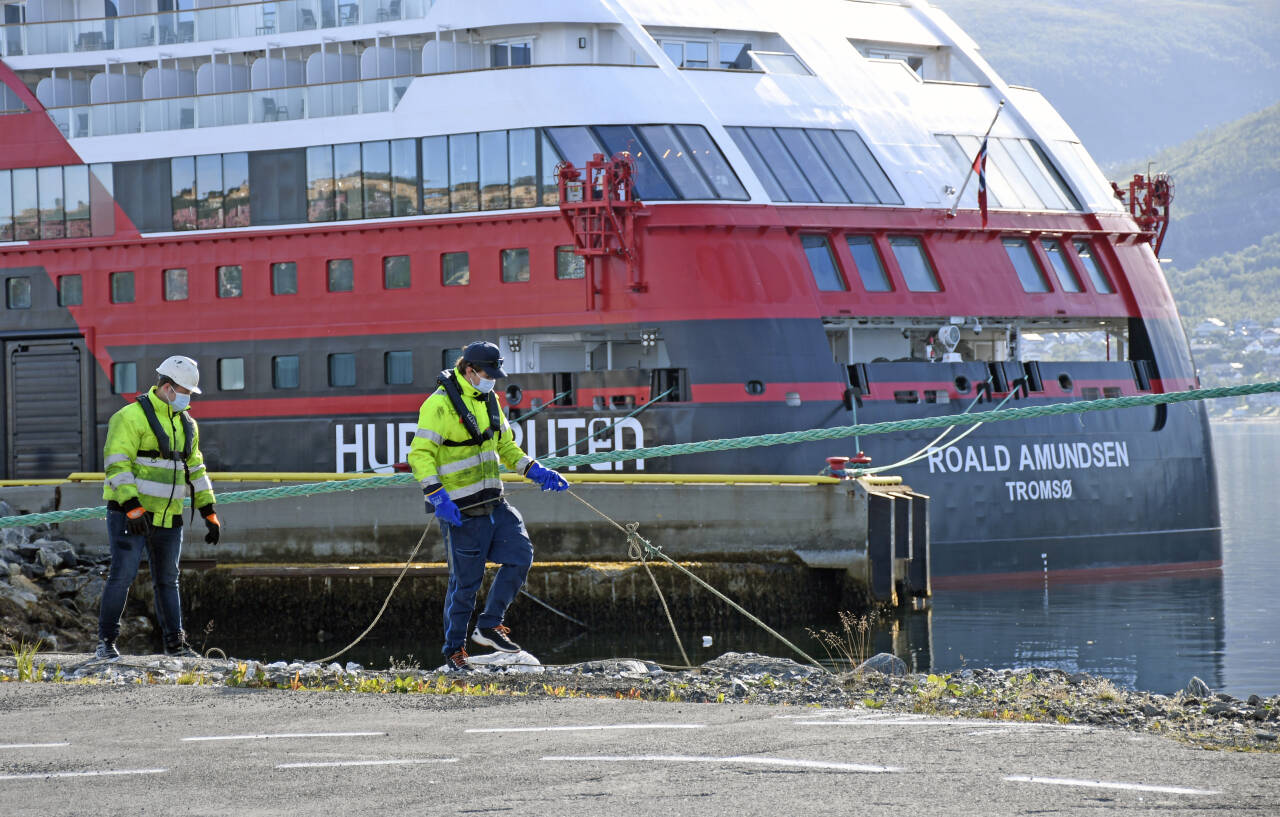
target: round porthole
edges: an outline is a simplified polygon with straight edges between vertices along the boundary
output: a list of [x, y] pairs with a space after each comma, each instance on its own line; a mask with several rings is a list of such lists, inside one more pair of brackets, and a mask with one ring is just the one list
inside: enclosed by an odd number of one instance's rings
[[965, 376], [961, 375], [954, 378], [954, 384], [958, 393], [965, 394], [969, 392], [971, 385], [969, 378]]
[[523, 398], [523, 393], [521, 387], [513, 384], [507, 387], [506, 394], [508, 404], [512, 406], [518, 406]]
[[763, 395], [766, 388], [764, 383], [759, 380], [748, 380], [745, 385], [745, 390], [748, 395], [756, 396]]
[[1058, 377], [1058, 381], [1061, 388], [1064, 392], [1071, 392], [1073, 389], [1073, 381], [1069, 374], [1065, 373], [1061, 373]]

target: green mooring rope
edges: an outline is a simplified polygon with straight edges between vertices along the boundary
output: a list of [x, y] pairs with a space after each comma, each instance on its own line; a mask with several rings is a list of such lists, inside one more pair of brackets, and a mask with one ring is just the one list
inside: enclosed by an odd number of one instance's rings
[[[991, 411], [778, 433], [567, 456], [545, 458], [540, 462], [551, 468], [732, 450], [933, 428], [1015, 420], [1037, 417], [1079, 413], [1268, 393], [1280, 392], [1280, 381], [1246, 385], [1033, 406]], [[417, 484], [410, 473], [284, 486], [226, 493], [219, 496], [219, 504], [247, 502], [403, 485]], [[68, 521], [106, 518], [106, 507], [100, 506], [70, 510], [0, 517], [0, 528], [38, 525]]]

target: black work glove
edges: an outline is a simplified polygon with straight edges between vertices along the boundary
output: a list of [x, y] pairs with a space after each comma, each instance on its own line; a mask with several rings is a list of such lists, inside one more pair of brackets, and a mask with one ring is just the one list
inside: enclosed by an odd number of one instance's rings
[[214, 505], [210, 504], [199, 509], [207, 528], [205, 539], [206, 544], [217, 545], [220, 539], [220, 523], [216, 515]]
[[125, 514], [125, 525], [127, 533], [131, 535], [147, 535], [150, 531], [150, 520], [149, 515], [137, 498], [131, 498], [122, 504], [122, 509]]

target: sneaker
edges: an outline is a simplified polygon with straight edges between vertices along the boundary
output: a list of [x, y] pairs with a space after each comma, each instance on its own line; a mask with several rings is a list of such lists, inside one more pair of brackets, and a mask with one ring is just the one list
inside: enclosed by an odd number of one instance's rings
[[502, 652], [513, 653], [521, 651], [521, 647], [509, 638], [510, 629], [504, 625], [500, 624], [494, 627], [476, 627], [470, 638], [477, 643], [492, 647]]
[[468, 656], [465, 649], [460, 649], [447, 657], [444, 665], [447, 672], [466, 672], [474, 669], [468, 661]]
[[116, 647], [113, 639], [99, 639], [95, 653], [95, 660], [114, 660], [120, 658], [121, 654]]
[[170, 645], [166, 645], [163, 653], [167, 656], [183, 658], [201, 658], [200, 654], [195, 651], [185, 639]]

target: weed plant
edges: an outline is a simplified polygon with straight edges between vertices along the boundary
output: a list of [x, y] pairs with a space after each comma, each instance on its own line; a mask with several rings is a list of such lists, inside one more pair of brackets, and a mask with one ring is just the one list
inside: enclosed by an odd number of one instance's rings
[[36, 656], [43, 645], [43, 639], [38, 639], [33, 643], [24, 640], [18, 641], [9, 641], [9, 647], [16, 660], [17, 680], [30, 682], [43, 679], [45, 666], [43, 662], [37, 667], [35, 661]]
[[867, 660], [870, 656], [873, 627], [879, 618], [876, 613], [857, 615], [847, 611], [839, 612], [840, 628], [838, 632], [806, 628], [809, 633], [825, 650], [829, 661], [839, 670], [848, 664], [848, 669], [853, 670]]

